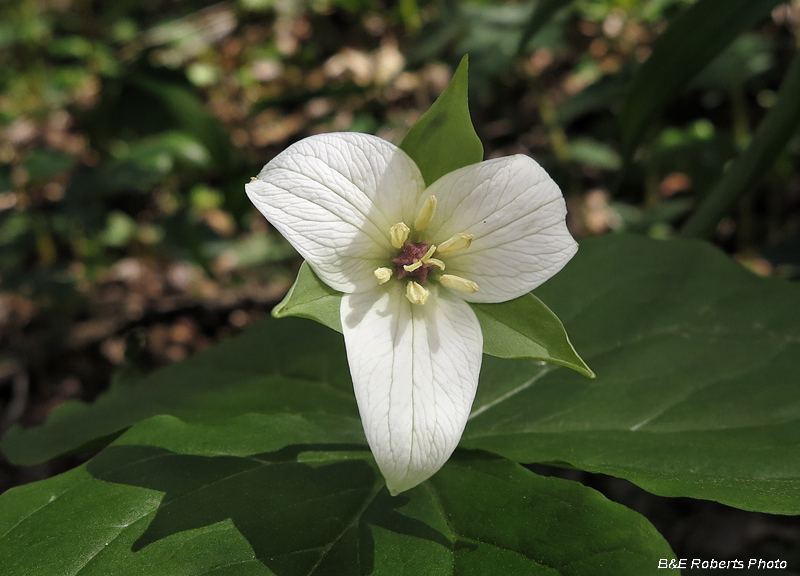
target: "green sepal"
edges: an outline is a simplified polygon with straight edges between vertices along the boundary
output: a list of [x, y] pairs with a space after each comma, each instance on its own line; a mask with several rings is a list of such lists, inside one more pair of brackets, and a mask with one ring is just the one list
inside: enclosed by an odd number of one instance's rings
[[342, 333], [342, 329], [340, 317], [340, 305], [342, 294], [327, 285], [312, 271], [307, 262], [304, 261], [299, 270], [296, 280], [282, 301], [272, 309], [271, 315], [275, 318], [282, 318], [290, 316], [296, 316], [311, 319]]
[[568, 367], [590, 378], [596, 378], [595, 374], [582, 359], [574, 348], [560, 319], [538, 298], [532, 292], [510, 301], [494, 304], [470, 304], [480, 323], [483, 335], [483, 350], [485, 354], [502, 358], [530, 358]]
[[411, 128], [401, 143], [400, 148], [407, 153], [418, 166], [423, 176], [425, 183], [429, 186], [442, 176], [459, 168], [483, 161], [483, 146], [473, 126], [470, 116], [468, 104], [468, 56], [465, 55], [447, 87], [434, 103]]

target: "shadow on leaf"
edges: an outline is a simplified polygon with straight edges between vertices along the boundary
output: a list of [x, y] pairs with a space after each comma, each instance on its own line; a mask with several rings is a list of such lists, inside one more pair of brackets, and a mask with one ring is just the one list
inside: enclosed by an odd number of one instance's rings
[[451, 550], [455, 547], [448, 537], [418, 519], [405, 515], [400, 511], [411, 501], [408, 496], [391, 497], [363, 446], [325, 444], [289, 446], [278, 451], [248, 456], [198, 456], [177, 454], [161, 448], [135, 445], [109, 447], [87, 464], [89, 472], [98, 479], [165, 492], [164, 496], [149, 526], [132, 547], [133, 553], [171, 535], [231, 519], [238, 531], [247, 539], [259, 561], [279, 576], [291, 576], [312, 573], [338, 573], [346, 566], [359, 566], [361, 574], [370, 574], [374, 568], [373, 527], [380, 527], [394, 533], [427, 540]]

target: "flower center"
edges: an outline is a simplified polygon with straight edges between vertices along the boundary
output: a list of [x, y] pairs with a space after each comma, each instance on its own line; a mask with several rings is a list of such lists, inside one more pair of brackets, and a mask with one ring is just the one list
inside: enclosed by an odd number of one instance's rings
[[[390, 238], [392, 246], [398, 250], [397, 256], [392, 259], [392, 267], [381, 267], [373, 271], [379, 284], [383, 284], [389, 281], [396, 272], [398, 280], [409, 278], [406, 287], [406, 296], [412, 303], [421, 305], [426, 302], [430, 293], [423, 285], [429, 280], [429, 274], [445, 270], [446, 266], [443, 261], [432, 257], [437, 251], [436, 246], [424, 241], [412, 242], [408, 241], [412, 229], [402, 221], [390, 227]], [[436, 274], [432, 279], [447, 287], [463, 293], [474, 293], [479, 289], [476, 283], [458, 276], [446, 274]], [[460, 251], [469, 247], [473, 238], [472, 234], [460, 233], [443, 242], [438, 248], [438, 254], [442, 256]], [[435, 211], [437, 202], [435, 196], [429, 196], [413, 224], [416, 237], [427, 227]]]
[[[412, 243], [405, 241], [397, 257], [392, 260], [394, 267], [398, 279], [409, 277], [421, 282], [425, 282], [430, 271], [437, 268], [444, 269], [444, 264], [439, 265], [440, 261], [430, 257], [435, 250], [435, 245], [431, 251], [430, 246], [427, 242]], [[431, 252], [430, 256], [427, 252]]]

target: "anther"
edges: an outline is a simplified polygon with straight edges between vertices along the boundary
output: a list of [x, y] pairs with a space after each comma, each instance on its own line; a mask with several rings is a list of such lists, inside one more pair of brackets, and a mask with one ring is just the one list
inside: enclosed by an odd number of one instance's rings
[[373, 272], [379, 284], [384, 284], [390, 280], [394, 271], [390, 268], [386, 267], [379, 267]]
[[473, 239], [473, 234], [460, 233], [453, 236], [438, 246], [438, 250], [440, 254], [445, 255], [453, 253], [467, 248], [470, 246]]
[[425, 304], [429, 295], [429, 291], [415, 281], [409, 281], [407, 284], [406, 297], [411, 303], [419, 305]]
[[397, 249], [401, 249], [408, 238], [410, 231], [409, 227], [403, 222], [399, 222], [391, 227], [390, 232], [390, 237], [392, 246]]
[[470, 294], [474, 293], [478, 291], [478, 285], [474, 282], [455, 275], [444, 274], [439, 277], [439, 281], [446, 287], [456, 290], [463, 293]]
[[435, 196], [431, 196], [426, 199], [414, 223], [415, 230], [419, 232], [425, 229], [430, 222], [434, 214], [437, 204], [437, 200]]
[[421, 260], [417, 260], [412, 263], [412, 264], [403, 266], [404, 270], [408, 272], [412, 272], [418, 269], [423, 265], [423, 261]]

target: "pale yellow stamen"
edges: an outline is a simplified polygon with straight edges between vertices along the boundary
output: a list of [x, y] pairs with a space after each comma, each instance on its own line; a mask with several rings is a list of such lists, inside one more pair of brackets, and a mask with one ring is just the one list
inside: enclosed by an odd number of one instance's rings
[[379, 284], [384, 284], [390, 280], [394, 271], [390, 268], [386, 267], [380, 267], [375, 270], [374, 274]]
[[439, 269], [444, 270], [445, 266], [444, 262], [438, 259], [433, 258], [429, 258], [425, 263], [429, 265], [432, 265], [438, 267]]
[[436, 252], [437, 248], [435, 245], [430, 245], [430, 246], [426, 253], [422, 256], [421, 260], [423, 263], [427, 263], [427, 262], [433, 255]]
[[404, 265], [403, 268], [408, 272], [412, 272], [416, 270], [422, 266], [423, 264], [422, 260], [417, 260], [412, 263], [413, 264], [408, 265]]
[[433, 217], [437, 204], [437, 200], [435, 196], [431, 196], [426, 199], [414, 223], [415, 230], [419, 232], [425, 229]]
[[478, 291], [478, 285], [474, 282], [455, 275], [444, 274], [439, 277], [439, 281], [446, 287], [456, 290], [463, 293], [470, 294], [474, 293]]
[[408, 238], [410, 231], [409, 227], [403, 222], [399, 222], [391, 227], [390, 232], [390, 237], [392, 246], [398, 249], [402, 248]]
[[415, 281], [410, 281], [407, 285], [406, 296], [411, 303], [420, 305], [425, 304], [429, 295], [429, 291]]
[[468, 248], [470, 246], [473, 239], [473, 234], [459, 233], [442, 243], [438, 248], [439, 254], [446, 255]]

